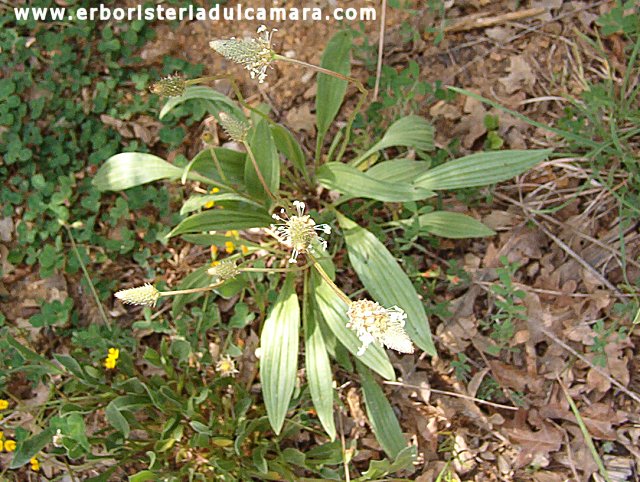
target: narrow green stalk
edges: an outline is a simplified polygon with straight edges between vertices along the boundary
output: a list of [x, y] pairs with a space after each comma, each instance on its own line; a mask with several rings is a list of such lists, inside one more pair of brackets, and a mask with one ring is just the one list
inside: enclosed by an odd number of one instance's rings
[[247, 151], [247, 153], [252, 163], [257, 175], [259, 180], [263, 187], [265, 191], [271, 199], [272, 201], [277, 202], [278, 200], [274, 195], [269, 188], [263, 175], [258, 165], [252, 150], [247, 141], [242, 141]]
[[93, 297], [96, 303], [101, 316], [106, 326], [110, 329], [112, 328], [110, 321], [102, 304], [84, 263], [80, 255], [74, 238], [70, 228], [66, 222], [61, 221], [62, 225], [66, 230], [71, 242], [72, 248], [82, 270]]
[[211, 291], [223, 284], [223, 281], [215, 284], [205, 287], [194, 288], [182, 290], [167, 291], [159, 292], [159, 296], [162, 297], [187, 294], [204, 292]]
[[228, 181], [223, 171], [220, 163], [215, 152], [215, 149], [212, 147], [210, 147], [210, 153], [214, 162], [216, 168], [221, 179], [224, 183], [228, 183]]
[[349, 142], [353, 123], [357, 114], [359, 113], [367, 97], [367, 91], [361, 93], [361, 94], [357, 104], [355, 108], [350, 115], [345, 129], [345, 136], [341, 146], [340, 150], [336, 159], [336, 162], [340, 162], [345, 152]]
[[361, 93], [366, 94], [368, 93], [367, 89], [364, 86], [360, 81], [352, 77], [344, 75], [334, 71], [296, 59], [292, 58], [288, 58], [277, 54], [274, 56], [274, 60], [278, 60], [299, 65], [336, 78], [353, 83], [358, 89]]
[[348, 306], [351, 302], [350, 298], [337, 286], [324, 270], [317, 260], [309, 253], [306, 255], [312, 260], [313, 266], [319, 274], [323, 279]]

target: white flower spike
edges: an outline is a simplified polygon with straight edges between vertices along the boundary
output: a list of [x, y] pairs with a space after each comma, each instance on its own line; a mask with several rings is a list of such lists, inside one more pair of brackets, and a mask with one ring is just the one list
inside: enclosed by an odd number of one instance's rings
[[252, 79], [257, 78], [259, 83], [263, 83], [266, 78], [266, 71], [275, 57], [275, 53], [271, 46], [271, 39], [272, 35], [276, 30], [268, 31], [266, 26], [262, 25], [257, 29], [258, 37], [242, 40], [233, 38], [224, 40], [214, 40], [210, 42], [210, 47], [231, 61], [241, 64], [249, 71]]
[[301, 201], [294, 201], [293, 204], [297, 214], [289, 217], [284, 209], [281, 209], [280, 214], [272, 214], [273, 219], [281, 222], [281, 224], [271, 225], [269, 232], [282, 244], [288, 248], [292, 248], [292, 252], [289, 263], [297, 263], [297, 256], [313, 250], [313, 242], [317, 240], [325, 251], [328, 243], [322, 238], [318, 236], [318, 232], [330, 235], [331, 229], [329, 225], [325, 224], [316, 225], [315, 221], [308, 215], [304, 215], [305, 209], [305, 203]]
[[387, 347], [402, 353], [414, 353], [414, 347], [404, 328], [407, 315], [402, 309], [396, 306], [387, 309], [370, 300], [351, 301], [347, 313], [349, 320], [346, 326], [355, 331], [362, 345], [356, 354], [361, 357], [369, 346], [375, 341]]

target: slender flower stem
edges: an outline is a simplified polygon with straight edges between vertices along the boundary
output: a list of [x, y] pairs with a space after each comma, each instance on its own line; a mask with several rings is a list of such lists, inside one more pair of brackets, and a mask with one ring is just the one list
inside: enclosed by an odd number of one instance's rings
[[324, 270], [317, 260], [309, 253], [306, 255], [313, 261], [313, 266], [323, 279], [323, 280], [329, 284], [329, 285], [344, 302], [348, 305], [351, 303], [351, 299], [338, 287]]
[[220, 282], [206, 287], [202, 287], [182, 290], [166, 291], [160, 292], [158, 296], [162, 297], [187, 294], [203, 292], [210, 291], [218, 287], [224, 283]]
[[251, 161], [256, 172], [257, 176], [265, 191], [271, 199], [272, 201], [277, 202], [278, 200], [274, 195], [269, 188], [263, 175], [258, 165], [252, 150], [247, 141], [243, 141], [243, 145], [245, 146], [248, 155]]
[[225, 75], [209, 76], [202, 77], [198, 78], [190, 79], [185, 80], [184, 85], [187, 86], [195, 85], [210, 81], [217, 80], [225, 79], [229, 76], [226, 73]]
[[274, 56], [274, 60], [278, 60], [300, 65], [304, 67], [309, 68], [333, 77], [353, 83], [358, 89], [358, 90], [364, 94], [368, 93], [367, 89], [364, 86], [360, 81], [352, 77], [344, 75], [334, 71], [296, 59], [292, 58], [288, 58], [277, 54]]
[[223, 171], [217, 156], [213, 147], [212, 145], [209, 149], [213, 160], [219, 175], [220, 175], [221, 179], [224, 183], [228, 183], [228, 181]]
[[336, 158], [336, 162], [340, 162], [345, 152], [350, 140], [352, 126], [356, 116], [360, 111], [367, 97], [367, 92], [361, 92], [361, 94], [357, 104], [355, 108], [350, 115], [347, 124], [345, 128], [345, 136], [343, 140], [338, 154]]
[[106, 326], [110, 329], [112, 328], [109, 317], [108, 317], [99, 297], [84, 263], [80, 255], [72, 233], [70, 228], [65, 222], [61, 222], [62, 226], [64, 227], [67, 232], [71, 242], [73, 251], [77, 258], [84, 275], [91, 291], [93, 297], [98, 307], [101, 316]]

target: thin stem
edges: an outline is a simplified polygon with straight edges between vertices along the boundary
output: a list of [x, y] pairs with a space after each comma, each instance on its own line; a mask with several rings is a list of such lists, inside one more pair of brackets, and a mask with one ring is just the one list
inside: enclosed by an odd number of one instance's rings
[[101, 316], [106, 326], [111, 330], [111, 323], [101, 302], [97, 292], [93, 284], [90, 276], [82, 259], [80, 255], [72, 233], [70, 228], [64, 221], [62, 224], [66, 230], [70, 239], [73, 251], [77, 258], [84, 275], [92, 293], [92, 295], [98, 307]]
[[223, 171], [216, 154], [214, 149], [213, 146], [210, 146], [210, 152], [215, 165], [219, 175], [220, 175], [221, 179], [224, 183], [228, 183], [228, 181]]
[[345, 152], [349, 142], [350, 141], [351, 129], [356, 116], [360, 111], [362, 107], [367, 96], [367, 92], [362, 92], [355, 108], [350, 115], [345, 129], [345, 136], [341, 145], [341, 147], [337, 157], [336, 158], [336, 162], [340, 162]]
[[212, 285], [206, 287], [202, 287], [182, 290], [166, 291], [160, 292], [158, 296], [162, 297], [187, 294], [211, 291], [216, 288], [223, 284], [223, 282], [219, 282]]
[[279, 60], [303, 66], [304, 67], [309, 68], [333, 77], [353, 83], [357, 87], [359, 91], [365, 94], [368, 92], [362, 83], [358, 80], [352, 77], [344, 75], [334, 71], [293, 58], [289, 58], [276, 54], [273, 60]]
[[258, 165], [252, 150], [247, 142], [243, 141], [244, 146], [256, 172], [257, 176], [265, 191], [271, 199], [272, 201], [277, 202], [277, 198], [274, 195], [269, 188], [263, 175]]
[[333, 281], [324, 270], [317, 260], [309, 253], [306, 255], [313, 261], [313, 265], [316, 270], [327, 284], [331, 287], [346, 304], [348, 305], [352, 302], [348, 297]]

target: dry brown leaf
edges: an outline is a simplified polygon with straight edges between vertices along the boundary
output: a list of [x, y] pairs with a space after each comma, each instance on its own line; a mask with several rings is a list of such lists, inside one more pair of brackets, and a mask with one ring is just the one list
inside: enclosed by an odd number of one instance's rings
[[536, 83], [536, 77], [531, 67], [523, 55], [518, 55], [510, 57], [510, 66], [507, 70], [510, 72], [508, 76], [498, 79], [504, 85], [505, 89], [508, 94], [512, 94], [524, 87], [525, 88], [530, 88]]

